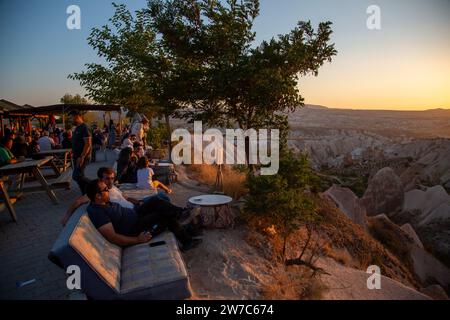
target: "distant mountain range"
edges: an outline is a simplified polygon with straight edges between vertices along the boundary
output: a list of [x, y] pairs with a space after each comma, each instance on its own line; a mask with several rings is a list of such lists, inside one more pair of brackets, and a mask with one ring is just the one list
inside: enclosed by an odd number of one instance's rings
[[320, 110], [328, 109], [335, 110], [347, 110], [368, 111], [383, 111], [404, 112], [443, 112], [445, 113], [450, 112], [450, 109], [438, 108], [429, 109], [421, 110], [401, 110], [381, 109], [364, 109], [344, 108], [337, 108], [329, 107], [321, 105], [309, 104], [305, 104], [305, 108], [309, 109]]

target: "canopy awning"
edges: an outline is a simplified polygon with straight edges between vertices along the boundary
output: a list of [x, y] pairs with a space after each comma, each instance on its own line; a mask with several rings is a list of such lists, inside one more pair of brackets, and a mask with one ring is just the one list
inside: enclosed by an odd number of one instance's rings
[[117, 105], [106, 105], [84, 104], [58, 104], [56, 105], [42, 106], [38, 107], [26, 108], [16, 110], [6, 111], [4, 112], [5, 116], [37, 116], [42, 115], [61, 114], [70, 112], [71, 110], [90, 111], [110, 111], [117, 112], [121, 113], [121, 106]]

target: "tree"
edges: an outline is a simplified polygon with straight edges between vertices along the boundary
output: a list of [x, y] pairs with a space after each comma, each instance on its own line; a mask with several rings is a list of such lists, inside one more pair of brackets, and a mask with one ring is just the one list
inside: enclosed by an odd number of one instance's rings
[[211, 125], [228, 126], [236, 124], [242, 129], [255, 128], [286, 127], [287, 119], [285, 112], [293, 111], [304, 104], [300, 94], [297, 85], [298, 78], [309, 73], [317, 75], [319, 67], [326, 61], [330, 61], [337, 52], [329, 42], [332, 31], [330, 22], [320, 23], [316, 32], [312, 27], [310, 22], [301, 22], [290, 32], [254, 46], [255, 34], [252, 30], [253, 22], [259, 13], [259, 0], [238, 1], [234, 0], [221, 1], [215, 0], [150, 0], [149, 5], [149, 13], [155, 29], [162, 35], [162, 43], [168, 52], [176, 57], [177, 69], [183, 73], [183, 79], [189, 79], [191, 91], [184, 91], [188, 95], [183, 97], [185, 110], [180, 114], [190, 120], [201, 120]]
[[72, 95], [68, 93], [66, 93], [60, 100], [61, 103], [66, 104], [87, 104], [89, 103], [87, 99], [78, 94], [74, 95]]
[[[304, 254], [311, 244], [311, 240], [314, 229], [320, 222], [321, 218], [317, 212], [315, 203], [311, 195], [310, 191], [317, 182], [317, 178], [311, 169], [306, 155], [302, 154], [298, 157], [290, 151], [284, 153], [280, 161], [280, 169], [277, 175], [255, 176], [249, 174], [247, 184], [249, 191], [245, 208], [246, 212], [252, 216], [258, 218], [262, 217], [268, 220], [270, 225], [273, 225], [282, 238], [283, 244], [281, 255], [286, 264], [305, 264], [315, 269], [311, 262], [312, 258], [306, 262], [302, 260]], [[307, 239], [298, 258], [291, 260], [286, 260], [286, 246], [289, 236], [301, 226], [305, 226], [308, 233]]]
[[326, 61], [330, 61], [336, 53], [333, 44], [329, 44], [331, 32], [331, 22], [320, 23], [316, 32], [309, 22], [301, 22], [290, 32], [254, 46], [255, 34], [252, 30], [253, 22], [259, 14], [259, 0], [226, 0], [147, 0], [147, 7], [139, 10], [133, 15], [122, 5], [113, 4], [116, 10], [108, 25], [93, 29], [88, 39], [89, 43], [105, 61], [105, 65], [92, 63], [86, 65], [87, 70], [70, 75], [69, 78], [76, 79], [85, 87], [91, 99], [104, 103], [117, 103], [140, 112], [162, 116], [166, 119], [167, 134], [171, 134], [169, 120], [171, 116], [183, 117], [191, 121], [200, 119], [208, 125], [221, 126], [237, 125], [244, 130], [249, 129], [288, 127], [286, 113], [304, 105], [296, 82], [300, 76], [311, 73], [317, 75], [319, 67]]
[[128, 11], [125, 5], [118, 5], [113, 3], [115, 10], [113, 17], [109, 19], [109, 24], [99, 28], [93, 28], [87, 42], [96, 50], [98, 55], [105, 59], [105, 65], [97, 63], [87, 63], [85, 71], [69, 75], [69, 78], [78, 80], [86, 89], [89, 97], [96, 101], [104, 103], [114, 103], [122, 105], [133, 111], [143, 113], [150, 117], [161, 116], [166, 120], [167, 133], [169, 142], [171, 133], [169, 119], [178, 107], [173, 97], [175, 81], [172, 77], [173, 62], [168, 54], [161, 46], [159, 37], [149, 21], [149, 17], [145, 10], [137, 11], [134, 16]]

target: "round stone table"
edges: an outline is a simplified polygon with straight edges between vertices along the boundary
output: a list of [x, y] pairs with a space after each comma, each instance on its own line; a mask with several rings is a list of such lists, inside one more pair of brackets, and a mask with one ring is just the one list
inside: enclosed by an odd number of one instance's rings
[[213, 208], [214, 212], [214, 216], [213, 219], [209, 219], [206, 210], [202, 210], [202, 219], [205, 225], [211, 227], [219, 228], [234, 227], [234, 216], [232, 211], [230, 207], [230, 203], [234, 200], [231, 197], [223, 195], [213, 194], [206, 195], [202, 195], [189, 198], [188, 202], [193, 205], [201, 207], [203, 209], [209, 208]]

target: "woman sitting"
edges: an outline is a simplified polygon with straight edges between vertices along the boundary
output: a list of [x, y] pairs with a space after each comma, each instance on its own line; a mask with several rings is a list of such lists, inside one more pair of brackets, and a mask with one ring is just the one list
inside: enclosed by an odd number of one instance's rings
[[172, 190], [159, 181], [157, 180], [153, 180], [153, 176], [154, 174], [153, 170], [149, 166], [149, 161], [147, 157], [143, 156], [143, 157], [139, 158], [137, 165], [138, 170], [137, 171], [137, 187], [140, 189], [153, 189], [155, 190], [159, 188], [164, 190], [166, 193], [171, 194]]
[[119, 156], [117, 162], [117, 176], [119, 183], [137, 183], [136, 168], [135, 162], [132, 159], [134, 158], [133, 151], [131, 148], [125, 148], [120, 151]]

